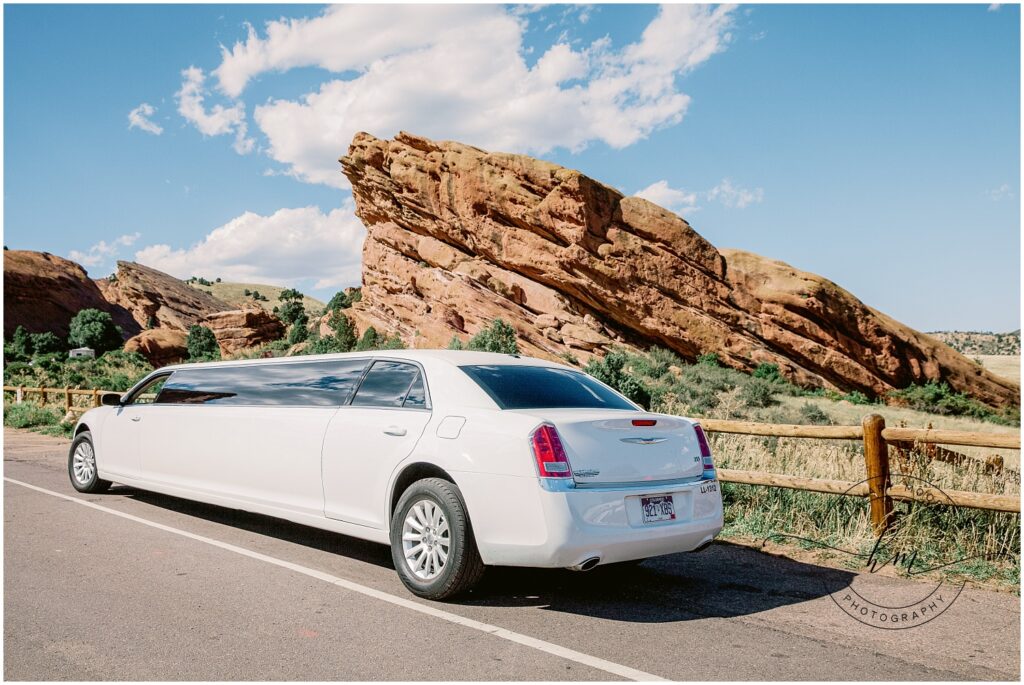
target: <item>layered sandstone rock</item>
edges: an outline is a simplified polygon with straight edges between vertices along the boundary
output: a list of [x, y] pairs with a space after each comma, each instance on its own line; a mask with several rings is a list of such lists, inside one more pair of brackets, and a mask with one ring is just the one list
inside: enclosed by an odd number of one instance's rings
[[187, 359], [187, 335], [184, 331], [167, 328], [146, 330], [131, 338], [125, 344], [124, 349], [129, 352], [137, 352], [147, 359], [155, 367], [159, 367], [180, 362]]
[[90, 308], [108, 312], [127, 337], [140, 331], [140, 326], [126, 309], [105, 299], [97, 285], [79, 264], [48, 253], [19, 250], [4, 250], [4, 336], [10, 336], [19, 324], [31, 333], [52, 332], [63, 338], [68, 335], [70, 321], [80, 310]]
[[96, 281], [107, 301], [128, 310], [140, 328], [167, 328], [184, 331], [210, 314], [234, 309], [234, 307], [167, 274], [147, 266], [131, 262], [117, 261], [118, 269], [114, 278]]
[[413, 347], [445, 346], [453, 335], [465, 338], [500, 316], [516, 328], [523, 353], [551, 358], [573, 355], [581, 361], [615, 346], [642, 348], [660, 344], [691, 360], [701, 353], [714, 352], [729, 366], [749, 371], [764, 362], [778, 364], [787, 377], [803, 386], [858, 390], [874, 395], [928, 380], [942, 380], [991, 404], [1019, 404], [1019, 386], [997, 377], [947, 347], [867, 307], [849, 293], [825, 279], [749, 253], [717, 250], [678, 216], [647, 201], [624, 195], [578, 172], [521, 155], [488, 152], [455, 142], [437, 142], [402, 133], [391, 141], [358, 133], [341, 164], [352, 186], [358, 214], [369, 229], [363, 252], [363, 299], [350, 310], [361, 330], [372, 324], [379, 332], [398, 333]]
[[285, 334], [285, 326], [277, 317], [261, 308], [254, 307], [246, 309], [223, 311], [207, 315], [199, 323], [212, 329], [222, 352], [227, 355], [238, 351], [280, 339]]

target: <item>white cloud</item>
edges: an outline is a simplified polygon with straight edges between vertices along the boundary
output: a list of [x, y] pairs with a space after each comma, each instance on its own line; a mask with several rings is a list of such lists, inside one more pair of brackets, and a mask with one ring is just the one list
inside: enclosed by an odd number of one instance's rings
[[206, 77], [202, 69], [192, 66], [182, 72], [183, 80], [182, 87], [175, 95], [178, 102], [178, 111], [185, 119], [193, 124], [205, 136], [216, 136], [234, 133], [235, 137], [234, 148], [240, 155], [252, 151], [255, 141], [247, 136], [247, 126], [244, 103], [238, 102], [228, 108], [218, 104], [207, 112], [204, 101], [208, 93], [205, 84]]
[[164, 129], [150, 119], [155, 113], [156, 109], [152, 106], [144, 102], [134, 109], [130, 111], [128, 115], [129, 123], [129, 129], [136, 128], [155, 135], [161, 135]]
[[[494, 5], [405, 6], [385, 5], [337, 5], [312, 18], [270, 21], [262, 33], [250, 26], [247, 39], [223, 50], [221, 64], [212, 72], [223, 94], [238, 99], [254, 77], [299, 67], [317, 67], [341, 76], [328, 78], [316, 90], [296, 99], [272, 99], [254, 109], [254, 120], [267, 137], [267, 154], [285, 167], [283, 172], [305, 181], [347, 187], [336, 160], [358, 130], [388, 137], [403, 129], [435, 138], [455, 139], [493, 149], [542, 154], [559, 147], [577, 151], [597, 140], [619, 149], [643, 139], [655, 130], [681, 122], [691, 99], [679, 89], [678, 79], [724, 48], [730, 37], [732, 6], [667, 5], [661, 8], [637, 42], [615, 49], [607, 37], [577, 49], [565, 42], [550, 46], [533, 66], [526, 65], [524, 36], [529, 16]], [[179, 111], [208, 136], [234, 132], [238, 140], [246, 140], [244, 104], [204, 110], [204, 73], [194, 67], [184, 72], [186, 79], [179, 96]]]
[[998, 201], [1007, 198], [1011, 198], [1015, 196], [1009, 184], [1005, 183], [997, 187], [986, 191], [986, 195], [993, 201]]
[[729, 208], [743, 209], [751, 204], [762, 202], [764, 193], [762, 188], [749, 189], [734, 185], [730, 179], [726, 178], [705, 194], [709, 201], [717, 201]]
[[763, 199], [764, 193], [762, 188], [748, 189], [736, 186], [730, 179], [726, 178], [708, 191], [690, 191], [670, 187], [666, 180], [660, 180], [633, 194], [648, 200], [678, 214], [692, 213], [700, 209], [699, 201], [718, 202], [728, 208], [742, 209], [754, 203], [760, 203]]
[[246, 212], [211, 232], [199, 242], [187, 248], [175, 249], [165, 244], [147, 246], [136, 253], [135, 260], [180, 278], [196, 275], [222, 278], [229, 281], [258, 282], [296, 286], [313, 279], [313, 289], [337, 288], [358, 283], [361, 270], [361, 251], [366, 229], [355, 215], [353, 201], [347, 200], [342, 206], [325, 214], [317, 207], [289, 208], [279, 210], [269, 216]]
[[141, 235], [138, 231], [134, 233], [122, 235], [109, 242], [101, 241], [93, 245], [84, 252], [76, 250], [71, 250], [67, 258], [84, 266], [93, 267], [105, 262], [110, 259], [116, 257], [121, 247], [128, 247], [134, 244]]
[[640, 197], [679, 214], [691, 213], [697, 209], [698, 193], [671, 188], [665, 180], [660, 180], [635, 193], [635, 196]]

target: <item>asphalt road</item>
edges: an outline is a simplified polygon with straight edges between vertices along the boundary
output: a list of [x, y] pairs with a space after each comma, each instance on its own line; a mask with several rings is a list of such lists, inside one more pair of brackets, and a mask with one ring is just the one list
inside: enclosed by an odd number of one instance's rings
[[1020, 602], [1015, 595], [966, 589], [946, 612], [921, 627], [895, 631], [866, 626], [843, 613], [830, 595], [850, 586], [900, 595], [922, 590], [909, 581], [834, 570], [770, 556], [744, 547], [719, 543], [701, 553], [663, 557], [629, 570], [588, 572], [492, 569], [479, 589], [458, 603], [433, 603], [413, 598], [396, 579], [387, 548], [278, 520], [116, 486], [104, 496], [80, 495], [71, 488], [66, 473], [67, 442], [6, 428], [4, 436], [4, 677], [9, 680], [582, 680], [669, 679], [903, 680], [1020, 680]]

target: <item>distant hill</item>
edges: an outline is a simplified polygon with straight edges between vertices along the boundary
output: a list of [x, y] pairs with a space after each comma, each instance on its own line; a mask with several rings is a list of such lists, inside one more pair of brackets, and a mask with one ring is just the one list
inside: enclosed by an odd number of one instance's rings
[[999, 333], [972, 331], [938, 331], [928, 333], [933, 337], [945, 343], [962, 354], [970, 356], [977, 355], [1019, 355], [1021, 348], [1020, 330], [1006, 333]]
[[[208, 286], [193, 281], [188, 283], [191, 287], [213, 295], [217, 299], [238, 307], [248, 304], [257, 304], [267, 311], [272, 311], [274, 307], [280, 306], [279, 294], [287, 288], [278, 286], [263, 284], [220, 282], [215, 282]], [[321, 314], [326, 308], [326, 303], [306, 295], [303, 300], [306, 311], [312, 316]], [[251, 295], [245, 296], [245, 290], [258, 292], [268, 299], [258, 301], [254, 300]]]

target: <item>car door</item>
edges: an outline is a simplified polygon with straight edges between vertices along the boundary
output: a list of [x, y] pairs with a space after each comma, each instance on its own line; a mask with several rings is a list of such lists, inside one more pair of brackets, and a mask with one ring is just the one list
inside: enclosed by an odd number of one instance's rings
[[143, 423], [148, 419], [152, 419], [153, 405], [170, 374], [162, 374], [151, 379], [136, 390], [125, 397], [121, 405], [114, 408], [109, 418], [104, 422], [97, 453], [98, 464], [104, 477], [114, 477], [118, 476], [137, 477], [141, 474], [141, 454]]
[[376, 360], [365, 375], [350, 404], [342, 407], [333, 417], [326, 433], [322, 457], [322, 470], [326, 517], [380, 529], [387, 529], [387, 486], [394, 469], [411, 453], [431, 417], [428, 388], [420, 365], [398, 360]]

